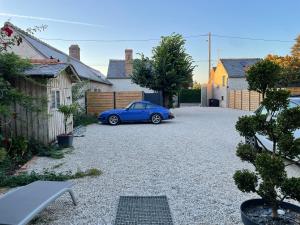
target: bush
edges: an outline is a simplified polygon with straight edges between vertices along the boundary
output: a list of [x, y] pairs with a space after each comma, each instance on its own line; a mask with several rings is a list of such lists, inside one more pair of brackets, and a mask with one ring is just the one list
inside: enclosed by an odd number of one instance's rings
[[3, 162], [7, 155], [7, 153], [5, 149], [6, 148], [0, 147], [0, 163]]
[[73, 120], [74, 124], [74, 127], [81, 126], [79, 125], [86, 126], [90, 124], [97, 123], [98, 123], [98, 120], [96, 116], [92, 115], [89, 115], [84, 113], [79, 112], [81, 113], [74, 114]]
[[32, 158], [33, 155], [31, 151], [28, 147], [28, 140], [21, 136], [17, 136], [19, 137], [13, 137], [11, 140], [11, 142], [9, 148], [7, 149], [7, 153], [8, 155], [12, 160], [15, 164], [19, 165], [19, 164], [21, 165], [25, 163]]
[[43, 156], [59, 159], [64, 157], [64, 152], [53, 146], [49, 146], [42, 143], [33, 139], [27, 140], [23, 137], [15, 137], [11, 139], [7, 139], [3, 138], [2, 143], [3, 147], [0, 147], [0, 174], [10, 175], [14, 173], [14, 171], [27, 162], [31, 159], [34, 155]]
[[0, 187], [14, 187], [26, 185], [35, 181], [41, 180], [54, 181], [62, 181], [81, 178], [89, 176], [98, 176], [102, 174], [102, 172], [95, 168], [93, 168], [83, 172], [82, 171], [78, 171], [74, 174], [70, 171], [69, 171], [62, 173], [55, 173], [54, 171], [50, 171], [46, 169], [41, 173], [36, 173], [38, 172], [33, 171], [29, 173], [25, 172], [18, 175], [11, 176], [7, 176], [2, 174], [0, 174]]
[[200, 103], [201, 101], [201, 89], [182, 89], [179, 96], [181, 104], [182, 103]]

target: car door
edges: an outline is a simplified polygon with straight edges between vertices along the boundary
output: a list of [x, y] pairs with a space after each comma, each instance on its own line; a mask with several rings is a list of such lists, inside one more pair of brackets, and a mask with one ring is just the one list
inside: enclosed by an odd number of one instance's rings
[[147, 115], [148, 115], [147, 111], [146, 110], [146, 105], [145, 103], [137, 102], [135, 103], [134, 103], [125, 111], [123, 116], [123, 120], [128, 122], [139, 121], [144, 121], [148, 119], [149, 119]]

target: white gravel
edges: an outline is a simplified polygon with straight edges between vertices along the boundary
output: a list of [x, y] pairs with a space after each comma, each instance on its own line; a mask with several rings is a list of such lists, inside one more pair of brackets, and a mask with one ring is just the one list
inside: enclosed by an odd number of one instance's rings
[[50, 168], [57, 164], [64, 163], [57, 171], [63, 171], [70, 170], [75, 171], [79, 168], [83, 170], [93, 167], [101, 169], [104, 174], [98, 177], [74, 180], [74, 191], [79, 202], [79, 206], [73, 207], [68, 194], [61, 198], [49, 206], [39, 217], [35, 224], [113, 224], [119, 196], [124, 195], [167, 195], [175, 225], [197, 225], [206, 224], [217, 225], [226, 224], [230, 225], [241, 224], [239, 207], [242, 201], [254, 197], [242, 193], [235, 187], [232, 177], [235, 170], [243, 168], [251, 168], [249, 164], [241, 162], [235, 155], [235, 147], [241, 139], [234, 127], [237, 118], [246, 112], [231, 109], [213, 108], [187, 107], [174, 110], [176, 118], [158, 125], [146, 124], [132, 124], [120, 125], [115, 127], [95, 124], [88, 127], [84, 137], [75, 138], [74, 142], [75, 150], [63, 159], [57, 160], [46, 158], [39, 158], [29, 169], [41, 170], [43, 168]]

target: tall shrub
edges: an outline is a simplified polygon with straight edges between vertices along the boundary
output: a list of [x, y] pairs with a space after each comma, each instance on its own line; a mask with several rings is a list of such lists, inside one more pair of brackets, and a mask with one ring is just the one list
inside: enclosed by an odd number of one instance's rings
[[251, 145], [240, 143], [237, 147], [236, 155], [243, 161], [247, 161], [255, 167], [255, 172], [248, 170], [237, 170], [233, 177], [236, 185], [243, 192], [252, 192], [256, 193], [262, 197], [272, 209], [272, 215], [275, 220], [278, 216], [278, 205], [287, 198], [289, 198], [300, 201], [300, 178], [288, 178], [286, 170], [287, 165], [284, 162], [284, 158], [288, 157], [293, 160], [299, 159], [300, 151], [300, 140], [294, 138], [293, 133], [296, 129], [300, 129], [300, 108], [289, 108], [289, 91], [274, 88], [274, 83], [269, 72], [274, 76], [276, 76], [274, 65], [267, 62], [268, 66], [264, 66], [260, 63], [249, 70], [254, 72], [257, 68], [269, 77], [265, 80], [261, 79], [256, 80], [258, 87], [266, 87], [265, 92], [266, 95], [262, 102], [262, 106], [266, 108], [268, 114], [264, 115], [258, 114], [240, 117], [235, 127], [242, 137], [253, 137], [257, 132], [267, 136], [273, 143], [273, 147], [271, 153], [266, 150], [257, 150]]

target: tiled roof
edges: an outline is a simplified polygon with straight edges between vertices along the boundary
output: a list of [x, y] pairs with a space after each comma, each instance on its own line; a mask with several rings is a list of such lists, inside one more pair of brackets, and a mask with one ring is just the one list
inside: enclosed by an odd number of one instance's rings
[[245, 77], [245, 72], [247, 68], [248, 68], [262, 59], [256, 58], [241, 58], [239, 59], [220, 59], [221, 62], [225, 68], [230, 78], [241, 78]]
[[109, 65], [107, 74], [107, 78], [126, 78], [125, 67], [125, 60], [115, 60], [111, 59], [109, 62]]
[[44, 56], [48, 58], [52, 58], [59, 59], [60, 62], [72, 64], [78, 73], [79, 77], [81, 78], [90, 80], [111, 85], [111, 84], [100, 71], [98, 71], [86, 65], [80, 61], [53, 47], [33, 36], [27, 33], [26, 32], [10, 23], [6, 23], [10, 26], [16, 30], [19, 34], [24, 39], [34, 48]]
[[72, 66], [72, 65], [65, 63], [59, 63], [55, 64], [51, 63], [52, 64], [32, 64], [30, 68], [26, 69], [24, 72], [25, 75], [32, 76], [39, 76], [47, 78], [53, 78], [57, 77], [60, 73], [68, 68], [69, 68], [73, 71], [74, 75], [73, 78], [76, 77], [77, 77], [79, 81], [78, 75]]

